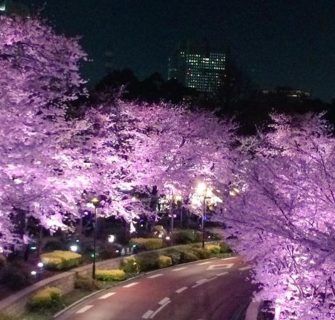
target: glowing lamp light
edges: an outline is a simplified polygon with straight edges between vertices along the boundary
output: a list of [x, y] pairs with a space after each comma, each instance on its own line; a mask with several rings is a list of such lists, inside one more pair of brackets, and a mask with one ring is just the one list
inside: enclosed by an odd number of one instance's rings
[[37, 265], [37, 267], [42, 268], [44, 267], [44, 264], [41, 262], [40, 261]]
[[31, 270], [31, 275], [34, 276], [38, 275], [37, 274], [37, 273], [34, 269], [32, 272]]
[[166, 236], [165, 239], [166, 240], [168, 241], [171, 240], [170, 236]]
[[200, 182], [200, 184], [199, 182], [196, 188], [196, 191], [197, 193], [202, 195], [203, 194], [206, 192], [207, 186], [204, 182]]
[[113, 243], [115, 240], [115, 235], [108, 235], [108, 241], [109, 243]]
[[78, 249], [78, 245], [71, 245], [70, 247], [70, 251], [75, 252], [77, 252], [79, 248]]
[[91, 199], [91, 202], [95, 207], [99, 205], [100, 201], [97, 197], [95, 197]]
[[0, 5], [0, 10], [1, 12], [5, 12], [6, 10], [6, 3], [4, 3]]

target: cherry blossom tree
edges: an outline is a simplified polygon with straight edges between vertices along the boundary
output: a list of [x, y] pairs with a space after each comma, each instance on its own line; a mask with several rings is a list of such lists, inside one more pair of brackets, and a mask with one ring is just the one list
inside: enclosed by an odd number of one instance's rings
[[69, 156], [63, 153], [63, 149], [72, 134], [73, 128], [66, 120], [65, 104], [75, 99], [81, 93], [84, 82], [79, 75], [79, 63], [87, 57], [79, 45], [77, 40], [58, 35], [46, 24], [36, 19], [0, 16], [0, 66], [1, 70], [0, 81], [0, 146], [1, 150], [0, 167], [0, 221], [1, 235], [0, 246], [4, 247], [9, 243], [18, 240], [13, 229], [13, 221], [18, 211], [26, 212], [26, 217], [33, 216], [47, 229], [62, 227], [62, 215], [66, 212], [75, 210], [79, 191], [88, 183], [71, 165]]
[[260, 134], [257, 143], [242, 143], [243, 157], [236, 167], [236, 183], [239, 187], [236, 192], [232, 192], [225, 218], [234, 240], [229, 240], [235, 249], [249, 260], [254, 265], [254, 280], [261, 285], [258, 295], [261, 299], [273, 301], [275, 306], [277, 319], [299, 319], [304, 320], [335, 319], [334, 263], [335, 259], [334, 240], [335, 231], [334, 227], [335, 149], [334, 138], [331, 133], [331, 127], [322, 119], [322, 115], [291, 116], [273, 115], [274, 123], [267, 134]]
[[223, 190], [230, 178], [231, 172], [231, 164], [234, 157], [232, 146], [234, 139], [235, 124], [231, 121], [218, 119], [209, 112], [191, 111], [182, 106], [175, 106], [161, 103], [157, 105], [127, 105], [130, 111], [139, 122], [140, 128], [139, 132], [144, 136], [142, 140], [140, 135], [136, 143], [134, 155], [137, 161], [133, 161], [134, 166], [132, 170], [137, 173], [137, 185], [156, 185], [160, 190], [165, 191], [170, 188], [174, 189], [183, 196], [189, 196], [198, 181], [205, 181], [217, 189]]

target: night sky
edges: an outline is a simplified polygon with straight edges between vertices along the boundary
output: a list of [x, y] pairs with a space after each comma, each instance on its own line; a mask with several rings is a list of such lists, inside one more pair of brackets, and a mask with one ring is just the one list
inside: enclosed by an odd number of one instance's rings
[[[335, 0], [257, 0], [253, 1], [231, 0], [104, 0], [47, 0], [43, 14], [61, 31], [68, 35], [82, 35], [82, 45], [93, 60], [84, 70], [86, 77], [91, 79], [92, 84], [105, 74], [104, 63], [104, 51], [112, 51], [114, 55], [113, 63], [116, 69], [127, 67], [132, 68], [138, 76], [142, 78], [155, 71], [161, 72], [166, 78], [167, 70], [167, 58], [180, 40], [207, 38], [213, 46], [225, 48], [228, 44], [236, 61], [255, 83], [261, 87], [270, 88], [279, 85], [286, 85], [312, 91], [313, 96], [328, 100], [335, 97]], [[41, 5], [46, 1], [36, 0], [20, 2]]]

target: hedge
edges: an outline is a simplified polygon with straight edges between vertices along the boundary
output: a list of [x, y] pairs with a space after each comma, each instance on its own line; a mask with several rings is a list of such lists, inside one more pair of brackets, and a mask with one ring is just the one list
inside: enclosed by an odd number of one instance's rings
[[97, 270], [96, 273], [96, 279], [100, 281], [121, 281], [126, 279], [126, 272], [125, 274], [124, 270], [118, 269], [104, 269], [102, 270]]
[[138, 254], [136, 257], [136, 261], [138, 265], [139, 269], [140, 272], [144, 272], [154, 270], [158, 268], [159, 267], [158, 262], [158, 257], [159, 257], [158, 253], [154, 252], [145, 252]]
[[172, 261], [171, 257], [162, 255], [161, 254], [158, 258], [158, 264], [159, 268], [163, 268], [168, 267], [172, 265]]
[[219, 244], [207, 244], [206, 246], [205, 244], [205, 249], [211, 254], [219, 254], [221, 252], [221, 248]]
[[199, 232], [195, 230], [189, 229], [175, 229], [172, 235], [173, 242], [176, 244], [185, 244], [194, 243], [200, 241], [201, 237], [199, 236]]
[[181, 259], [181, 251], [175, 248], [169, 248], [162, 251], [161, 252], [162, 254], [171, 258], [173, 264], [179, 264]]
[[74, 287], [77, 289], [81, 289], [87, 291], [94, 291], [98, 289], [100, 289], [99, 283], [95, 280], [94, 280], [90, 277], [81, 276], [77, 275], [75, 281]]
[[147, 250], [154, 250], [159, 249], [163, 247], [163, 240], [158, 238], [134, 238], [130, 239], [130, 241], [131, 244], [136, 245], [140, 248]]
[[135, 256], [128, 256], [130, 257], [126, 257], [121, 261], [120, 268], [126, 272], [126, 273], [130, 274], [134, 274], [139, 273], [139, 267], [137, 262]]
[[29, 308], [34, 310], [39, 309], [43, 309], [52, 308], [60, 305], [61, 303], [62, 294], [61, 290], [55, 287], [48, 287], [38, 291], [38, 292], [31, 297], [28, 303]]
[[49, 269], [63, 270], [78, 266], [80, 264], [82, 255], [69, 251], [63, 251], [58, 250], [51, 252], [42, 254], [41, 256], [41, 260], [46, 268]]

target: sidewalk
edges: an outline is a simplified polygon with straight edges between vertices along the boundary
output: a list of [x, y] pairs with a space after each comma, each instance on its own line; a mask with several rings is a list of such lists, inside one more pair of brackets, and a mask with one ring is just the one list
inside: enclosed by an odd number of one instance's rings
[[257, 320], [259, 309], [260, 309], [261, 301], [253, 299], [251, 303], [249, 305], [247, 309], [246, 314], [245, 320]]

